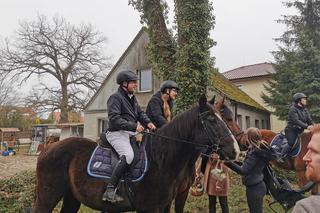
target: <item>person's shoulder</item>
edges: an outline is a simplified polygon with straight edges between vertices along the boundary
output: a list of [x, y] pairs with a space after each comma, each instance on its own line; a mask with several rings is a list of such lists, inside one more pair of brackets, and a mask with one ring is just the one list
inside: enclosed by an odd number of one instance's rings
[[311, 212], [309, 213], [315, 212], [319, 212], [317, 211], [320, 207], [320, 196], [316, 195], [312, 195], [308, 197], [297, 202], [293, 210], [293, 213], [306, 212]]
[[160, 92], [158, 92], [153, 95], [152, 96], [149, 102], [161, 102], [161, 96]]

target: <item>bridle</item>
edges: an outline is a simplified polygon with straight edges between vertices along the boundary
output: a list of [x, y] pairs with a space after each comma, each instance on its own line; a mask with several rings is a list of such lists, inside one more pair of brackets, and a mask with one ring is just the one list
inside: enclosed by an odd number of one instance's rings
[[214, 132], [215, 131], [210, 131], [207, 126], [205, 122], [209, 122], [208, 119], [204, 119], [209, 117], [207, 115], [211, 116], [210, 115], [210, 111], [205, 111], [207, 112], [199, 113], [199, 118], [202, 125], [208, 137], [211, 144], [211, 153], [217, 153], [220, 148], [221, 142], [224, 139], [231, 136], [232, 134], [230, 130], [226, 124], [220, 117], [216, 112], [215, 115], [218, 122], [220, 121], [220, 126], [221, 124], [225, 127], [224, 128], [228, 130], [226, 134], [218, 138]]

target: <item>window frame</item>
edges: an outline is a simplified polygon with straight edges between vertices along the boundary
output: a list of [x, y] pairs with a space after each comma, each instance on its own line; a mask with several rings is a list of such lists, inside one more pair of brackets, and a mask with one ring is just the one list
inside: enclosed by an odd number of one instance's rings
[[[153, 90], [153, 86], [154, 82], [153, 81], [153, 77], [152, 68], [145, 68], [137, 70], [138, 80], [138, 85], [137, 92], [140, 93], [152, 92]], [[141, 73], [146, 71], [150, 71], [151, 75], [151, 79], [149, 80], [151, 80], [150, 84], [150, 88], [149, 88], [142, 90], [141, 87]]]
[[108, 127], [108, 119], [106, 118], [97, 118], [98, 126], [97, 131], [98, 129], [97, 134], [99, 138], [100, 134], [104, 132], [104, 128], [106, 131]]

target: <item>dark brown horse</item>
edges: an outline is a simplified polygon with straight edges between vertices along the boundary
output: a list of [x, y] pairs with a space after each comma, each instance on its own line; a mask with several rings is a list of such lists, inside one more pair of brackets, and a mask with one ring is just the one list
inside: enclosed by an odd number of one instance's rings
[[[193, 183], [195, 176], [195, 161], [198, 159], [194, 158], [196, 159], [191, 159], [188, 165], [188, 168], [185, 173], [181, 183], [179, 183], [179, 186], [177, 194], [174, 200], [175, 206], [174, 204], [175, 213], [182, 213], [184, 212], [184, 208], [189, 192], [190, 187]], [[227, 125], [230, 130], [235, 137], [239, 144], [241, 146], [245, 147], [246, 143], [246, 136], [237, 123], [234, 119], [233, 113], [232, 112], [224, 103], [225, 98], [224, 97], [215, 103], [214, 103], [214, 99], [210, 101], [210, 104], [214, 104], [215, 109], [222, 118]], [[171, 202], [166, 208], [165, 213], [169, 213], [171, 208]]]
[[[213, 105], [207, 102], [206, 97], [201, 97], [198, 104], [189, 110], [179, 115], [169, 123], [161, 128], [156, 133], [159, 137], [146, 135], [143, 140], [146, 142], [146, 147], [150, 164], [149, 169], [145, 175], [144, 179], [138, 183], [127, 183], [127, 187], [122, 187], [120, 192], [124, 195], [125, 201], [117, 204], [112, 204], [107, 202], [103, 202], [101, 198], [108, 180], [104, 180], [91, 177], [87, 174], [86, 167], [92, 152], [96, 146], [96, 143], [88, 139], [71, 137], [59, 142], [54, 143], [44, 150], [39, 156], [37, 166], [37, 187], [36, 200], [34, 206], [34, 213], [47, 213], [51, 212], [59, 200], [63, 197], [63, 204], [61, 212], [68, 213], [78, 212], [81, 202], [93, 209], [110, 212], [121, 212], [135, 210], [138, 212], [163, 212], [165, 208], [173, 199], [177, 192], [178, 186], [185, 174], [191, 160], [199, 156], [201, 150], [196, 147], [212, 146], [219, 148], [219, 153], [233, 160], [239, 152], [239, 148], [236, 141], [223, 121], [214, 109]], [[130, 190], [130, 197], [123, 192], [129, 188]], [[176, 140], [192, 142], [193, 144], [181, 143]], [[166, 136], [162, 139], [160, 136]]]

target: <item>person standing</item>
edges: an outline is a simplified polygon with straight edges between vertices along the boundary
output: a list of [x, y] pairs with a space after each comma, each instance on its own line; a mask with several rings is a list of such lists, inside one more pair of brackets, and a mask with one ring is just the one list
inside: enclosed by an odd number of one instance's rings
[[272, 149], [268, 144], [268, 143], [262, 140], [262, 136], [258, 128], [251, 127], [246, 130], [248, 141], [249, 147], [245, 158], [242, 166], [238, 165], [238, 164], [231, 161], [225, 163], [226, 166], [243, 176], [242, 179], [243, 183], [246, 187], [246, 195], [249, 209], [250, 213], [263, 213], [263, 198], [267, 191], [266, 186], [263, 180], [264, 178], [263, 172], [264, 168], [268, 165], [269, 161], [277, 158], [277, 152]]
[[304, 130], [305, 129], [310, 129], [314, 123], [311, 117], [309, 112], [306, 107], [307, 103], [307, 96], [303, 93], [297, 93], [293, 95], [293, 100], [294, 102], [290, 108], [288, 114], [288, 121], [287, 125], [285, 129], [285, 135], [287, 139], [287, 145], [282, 149], [281, 154], [282, 157], [286, 157], [286, 156], [290, 151], [294, 145], [295, 142], [299, 134], [301, 134]]
[[205, 171], [203, 179], [203, 183], [204, 191], [208, 194], [209, 202], [209, 213], [216, 213], [216, 203], [217, 197], [218, 197], [222, 213], [227, 213], [229, 212], [228, 201], [228, 195], [230, 182], [229, 177], [228, 167], [225, 166], [223, 161], [219, 160], [219, 155], [215, 153], [210, 155], [209, 159], [207, 162]]
[[124, 200], [120, 195], [116, 194], [118, 182], [125, 172], [127, 167], [132, 163], [134, 157], [134, 153], [130, 143], [130, 136], [134, 136], [136, 132], [142, 132], [146, 127], [152, 129], [156, 128], [145, 113], [141, 109], [136, 99], [134, 94], [136, 90], [138, 77], [133, 71], [127, 70], [120, 72], [117, 76], [116, 81], [119, 86], [118, 91], [111, 95], [107, 102], [107, 109], [109, 124], [106, 134], [106, 138], [118, 154], [120, 159], [117, 163], [111, 175], [110, 181], [107, 185], [106, 190], [102, 197], [102, 201], [117, 202]]
[[[306, 164], [306, 175], [307, 179], [314, 182], [318, 184], [320, 184], [320, 125], [316, 123], [313, 127], [310, 131], [311, 131], [311, 139], [307, 147], [307, 152], [303, 158]], [[319, 212], [320, 206], [320, 193], [313, 195], [309, 197], [301, 200], [297, 202], [292, 212], [293, 213], [314, 213]]]
[[162, 82], [160, 86], [160, 90], [154, 94], [148, 103], [146, 111], [147, 115], [156, 126], [157, 128], [161, 127], [172, 119], [172, 113], [173, 103], [176, 98], [177, 97], [179, 88], [177, 83], [171, 80], [167, 80], [163, 82]]

